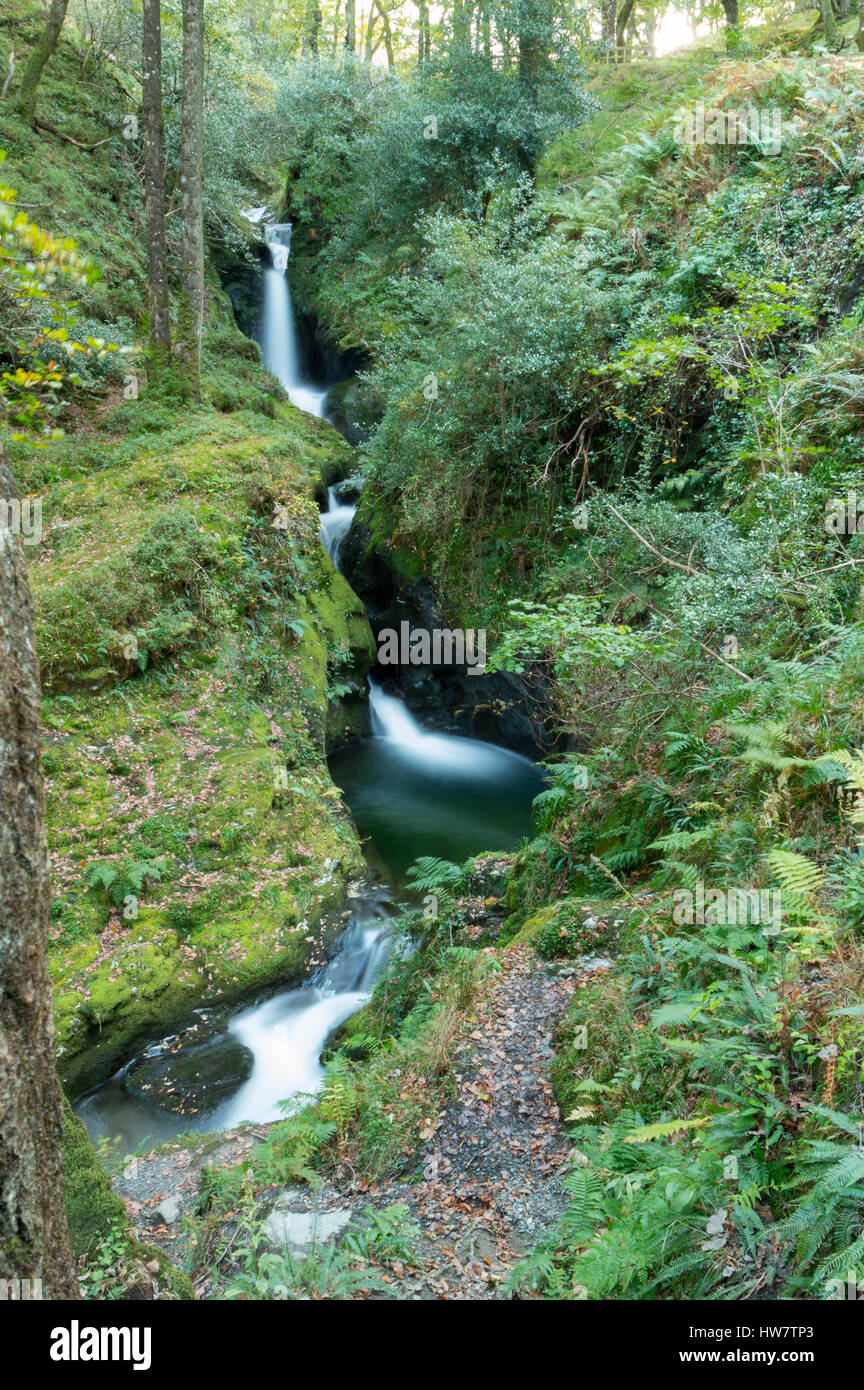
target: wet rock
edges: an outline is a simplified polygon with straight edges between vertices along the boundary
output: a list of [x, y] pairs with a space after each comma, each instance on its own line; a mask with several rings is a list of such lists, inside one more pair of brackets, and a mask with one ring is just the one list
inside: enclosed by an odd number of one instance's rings
[[[552, 695], [548, 678], [539, 666], [529, 668], [524, 676], [503, 672], [469, 674], [469, 667], [444, 664], [432, 667], [390, 666], [378, 669], [394, 686], [393, 692], [408, 700], [413, 714], [428, 728], [469, 736], [504, 746], [532, 759], [548, 754], [557, 744], [557, 737], [546, 724]], [[367, 610], [374, 635], [388, 629], [399, 631], [403, 620], [414, 630], [448, 629], [435, 592], [427, 580], [405, 570], [405, 560], [374, 535], [358, 515], [340, 546], [340, 567]], [[475, 633], [484, 626], [480, 617], [472, 624]]]
[[178, 1114], [198, 1115], [207, 1113], [233, 1093], [251, 1074], [254, 1060], [252, 1052], [229, 1035], [223, 1034], [212, 1041], [144, 1059], [130, 1069], [123, 1081], [124, 1090], [155, 1108], [167, 1108]]
[[330, 385], [327, 401], [327, 415], [349, 443], [356, 447], [366, 442], [381, 412], [380, 402], [370, 401], [368, 394], [356, 377]]

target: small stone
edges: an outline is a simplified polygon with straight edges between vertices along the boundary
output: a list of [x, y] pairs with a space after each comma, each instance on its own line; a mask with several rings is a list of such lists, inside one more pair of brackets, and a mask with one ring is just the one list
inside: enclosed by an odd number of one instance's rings
[[155, 1215], [162, 1225], [171, 1225], [176, 1221], [179, 1215], [179, 1208], [177, 1200], [172, 1195], [165, 1198], [155, 1210]]
[[146, 1267], [149, 1272], [154, 1275], [158, 1275], [159, 1271], [159, 1261], [155, 1259], [147, 1262]]

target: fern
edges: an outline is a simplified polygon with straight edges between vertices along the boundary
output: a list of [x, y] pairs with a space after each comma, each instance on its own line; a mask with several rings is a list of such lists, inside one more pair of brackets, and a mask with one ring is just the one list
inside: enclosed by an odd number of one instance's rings
[[461, 882], [464, 874], [464, 869], [450, 861], [429, 856], [421, 856], [416, 859], [408, 871], [406, 877], [407, 884], [417, 893], [428, 893], [451, 894]]
[[629, 1144], [639, 1144], [648, 1142], [655, 1139], [672, 1136], [690, 1129], [702, 1128], [709, 1123], [709, 1117], [699, 1117], [701, 1118], [682, 1119], [645, 1125], [633, 1130], [622, 1141]]
[[794, 908], [805, 905], [818, 894], [825, 881], [825, 872], [805, 856], [795, 852], [774, 847], [767, 855], [767, 861], [773, 876], [780, 886], [781, 892], [790, 899]]

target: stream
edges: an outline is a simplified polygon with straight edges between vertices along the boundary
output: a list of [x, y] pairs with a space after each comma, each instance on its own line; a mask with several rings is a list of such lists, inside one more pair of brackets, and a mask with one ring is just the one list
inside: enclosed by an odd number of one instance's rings
[[[530, 833], [531, 803], [544, 786], [542, 770], [526, 758], [498, 745], [423, 728], [400, 697], [388, 690], [374, 671], [369, 679], [369, 735], [333, 753], [329, 760], [331, 775], [354, 817], [368, 862], [378, 881], [349, 903], [350, 915], [332, 959], [302, 986], [271, 992], [250, 1007], [202, 1006], [185, 1030], [155, 1042], [75, 1105], [94, 1142], [110, 1138], [120, 1155], [189, 1131], [216, 1132], [246, 1121], [267, 1122], [283, 1117], [284, 1105], [315, 1092], [322, 1082], [321, 1052], [329, 1036], [364, 1004], [389, 953], [394, 902], [411, 863], [419, 856], [433, 856], [460, 862], [483, 851], [512, 848]], [[296, 406], [319, 418], [325, 415], [327, 388], [301, 379], [295, 320], [286, 273], [291, 225], [264, 228], [271, 259], [262, 276], [261, 346], [264, 360]], [[354, 517], [355, 504], [340, 500], [340, 490], [357, 497], [357, 480], [329, 488], [327, 509], [320, 517], [322, 543], [338, 569], [339, 549]]]

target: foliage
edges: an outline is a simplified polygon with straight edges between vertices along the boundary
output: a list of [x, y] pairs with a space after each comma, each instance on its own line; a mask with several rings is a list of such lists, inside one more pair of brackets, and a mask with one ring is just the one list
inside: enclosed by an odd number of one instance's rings
[[[79, 255], [70, 238], [57, 239], [36, 225], [15, 204], [17, 193], [5, 183], [0, 184], [0, 403], [0, 427], [16, 440], [31, 439], [45, 441], [61, 436], [63, 431], [53, 422], [62, 403], [62, 392], [82, 382], [74, 364], [77, 356], [100, 361], [117, 350], [114, 345], [88, 335], [78, 342], [74, 301], [70, 302], [63, 291], [90, 284], [98, 272]], [[0, 149], [0, 163], [6, 154]]]

